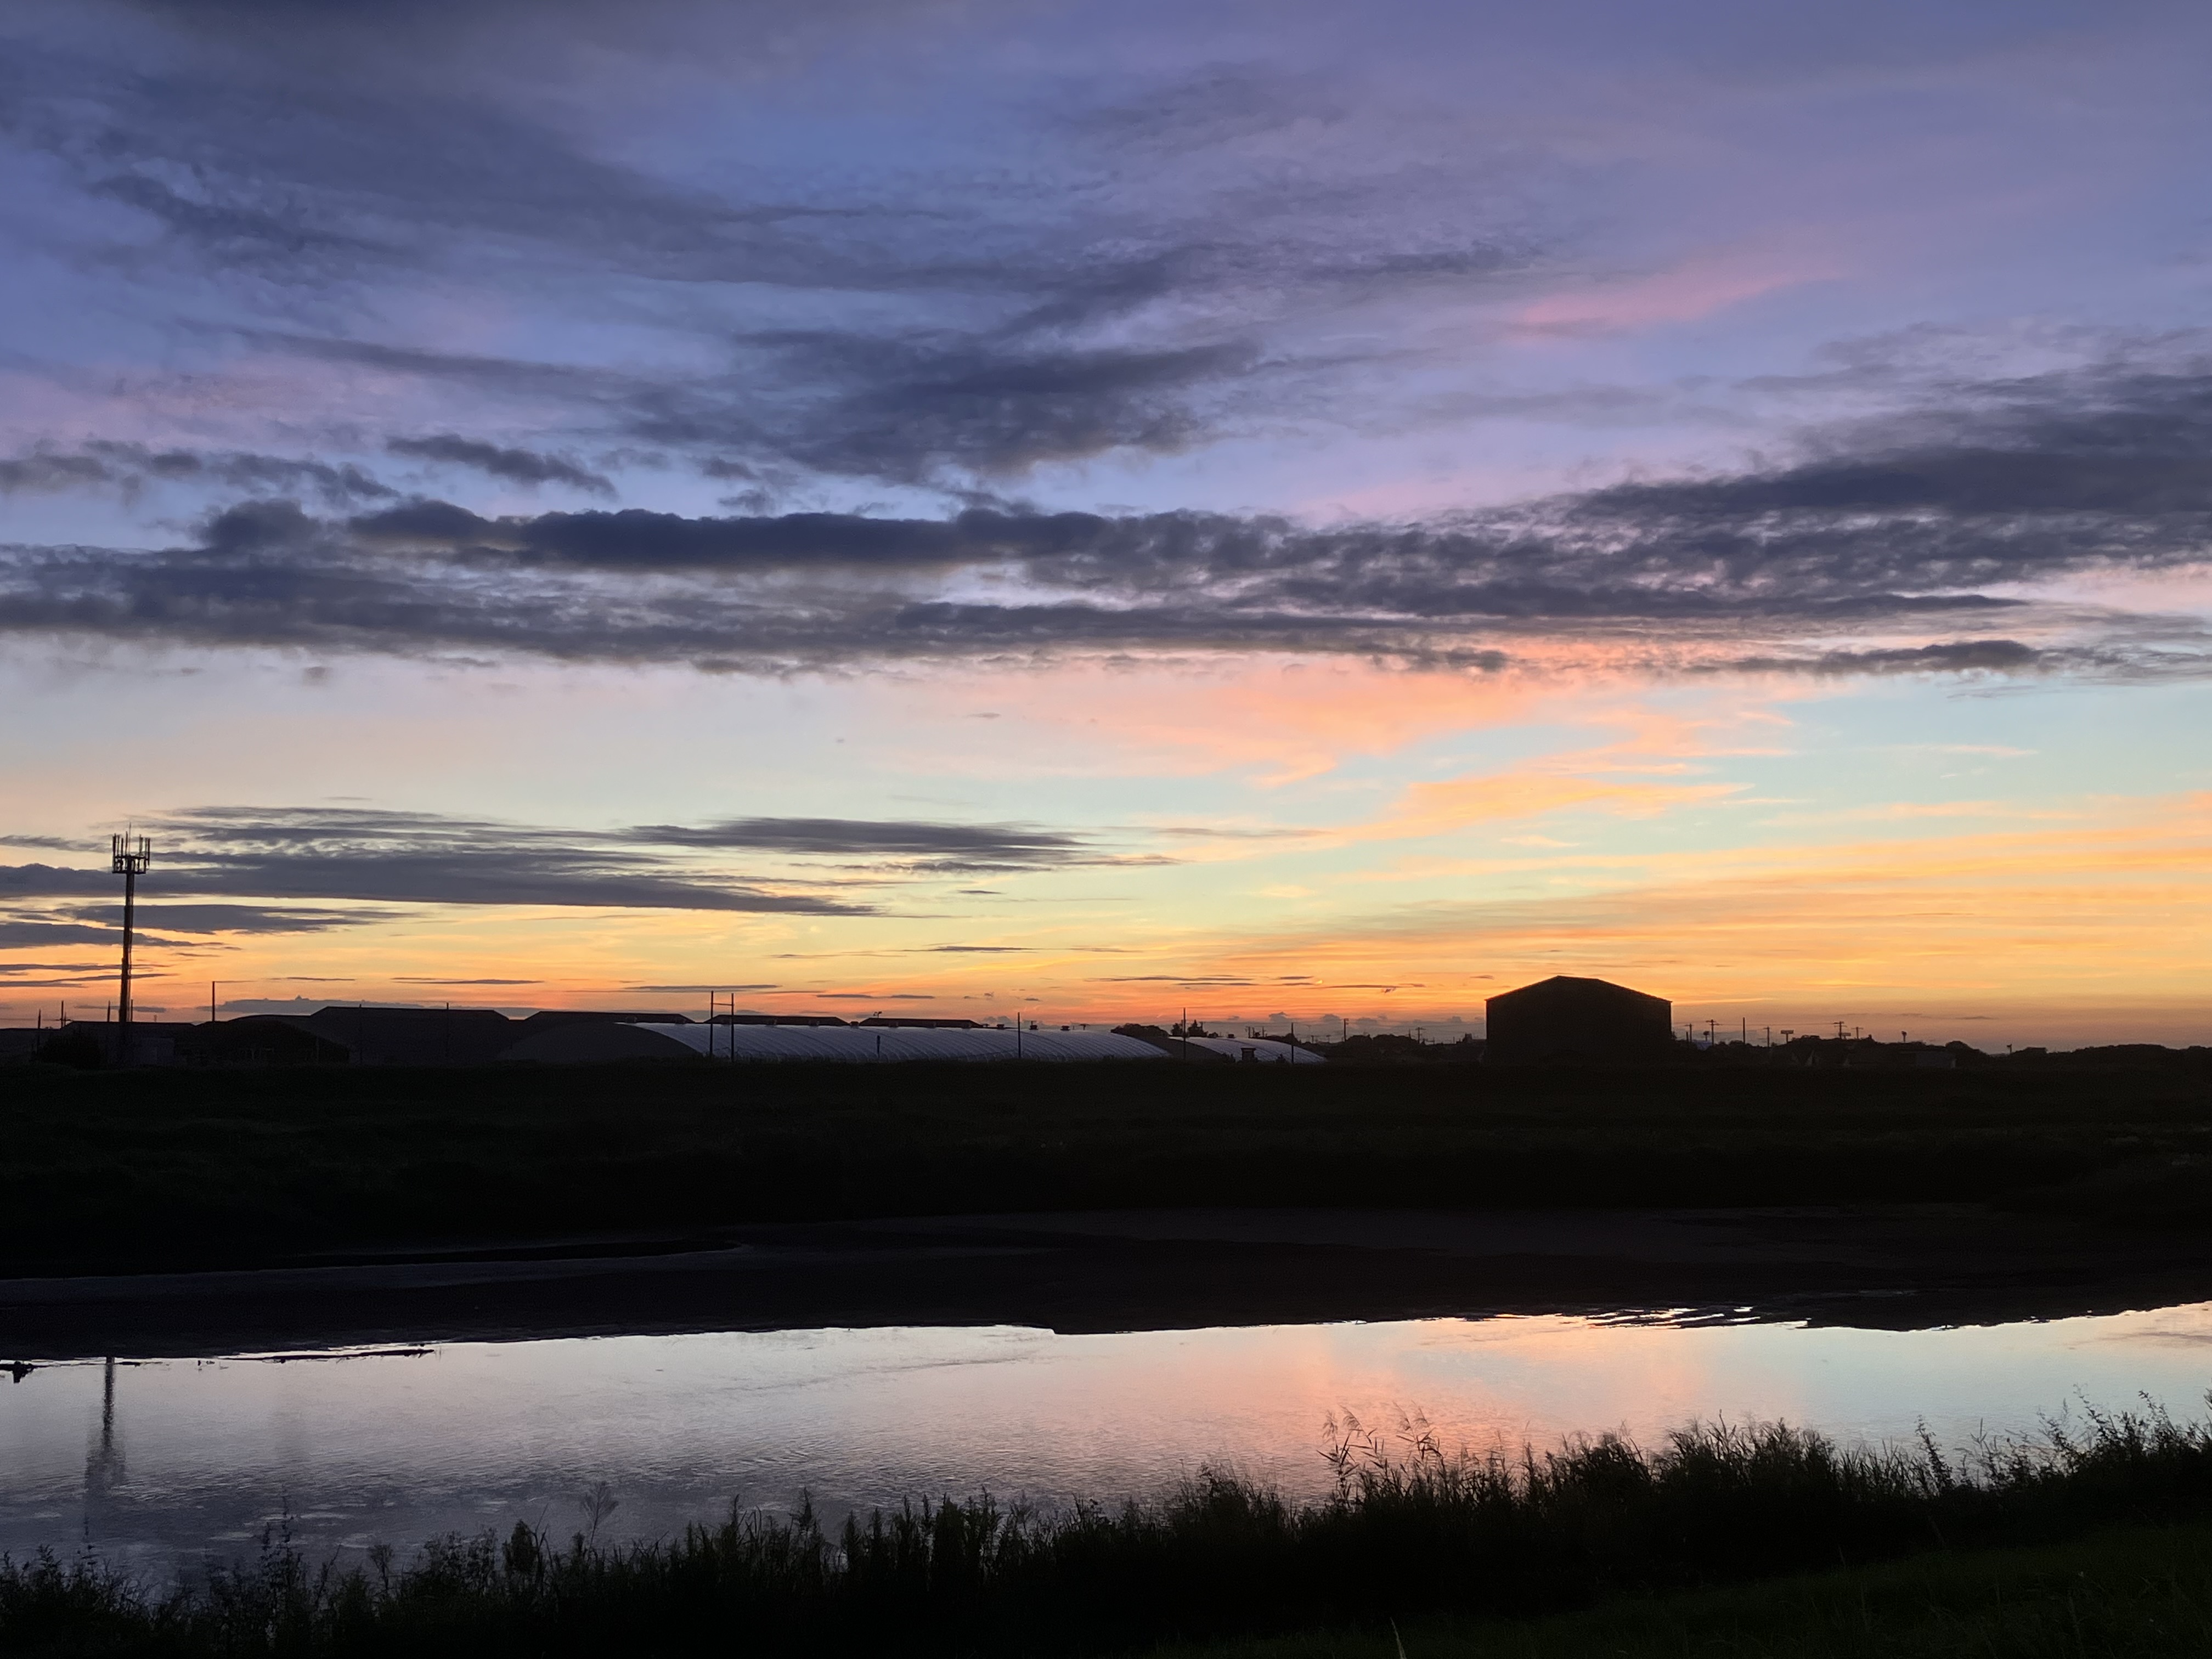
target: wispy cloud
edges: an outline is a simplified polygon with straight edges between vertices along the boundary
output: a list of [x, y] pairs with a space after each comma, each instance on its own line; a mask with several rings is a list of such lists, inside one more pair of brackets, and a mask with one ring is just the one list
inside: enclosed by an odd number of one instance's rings
[[753, 817], [697, 825], [640, 825], [620, 832], [623, 838], [643, 844], [711, 849], [761, 850], [836, 860], [894, 860], [908, 868], [947, 872], [981, 871], [1124, 861], [1085, 836], [1013, 824], [967, 824], [927, 822]]
[[[388, 923], [424, 907], [572, 908], [853, 917], [880, 911], [870, 893], [888, 880], [931, 880], [981, 870], [1015, 871], [1167, 861], [1079, 834], [1018, 824], [818, 818], [749, 818], [593, 830], [360, 806], [207, 807], [148, 815], [140, 824], [158, 841], [158, 885], [162, 895], [217, 895], [264, 902], [177, 902], [167, 897], [139, 906], [139, 927], [180, 939], [236, 934], [314, 933]], [[22, 906], [0, 942], [19, 947], [115, 941], [121, 925], [113, 877], [103, 867], [27, 862], [0, 866], [0, 900]], [[787, 868], [749, 876], [729, 872], [716, 856], [733, 853], [780, 856]], [[950, 945], [939, 950], [984, 953], [1018, 947]], [[343, 909], [303, 901], [346, 901]]]
[[508, 447], [455, 434], [441, 434], [416, 438], [389, 439], [384, 447], [390, 454], [478, 471], [503, 481], [529, 486], [553, 483], [604, 495], [615, 495], [614, 484], [603, 474], [587, 469], [572, 457], [516, 447]]
[[155, 448], [135, 441], [92, 440], [69, 450], [41, 447], [0, 461], [0, 495], [107, 491], [128, 499], [156, 484], [179, 484], [308, 496], [336, 510], [374, 501], [396, 500], [401, 493], [354, 462], [331, 463], [313, 458], [232, 451], [204, 451], [178, 447]]
[[[161, 842], [160, 880], [163, 892], [269, 900], [342, 900], [380, 907], [373, 920], [389, 920], [394, 906], [464, 905], [583, 907], [836, 915], [863, 914], [872, 907], [836, 896], [830, 883], [756, 884], [686, 866], [638, 844], [608, 836], [491, 820], [365, 809], [210, 807], [149, 816], [141, 824]], [[172, 908], [179, 929], [196, 933], [313, 931], [372, 919], [355, 913], [229, 904], [146, 907], [148, 917]], [[104, 869], [27, 864], [0, 867], [0, 896], [112, 896], [114, 882]]]

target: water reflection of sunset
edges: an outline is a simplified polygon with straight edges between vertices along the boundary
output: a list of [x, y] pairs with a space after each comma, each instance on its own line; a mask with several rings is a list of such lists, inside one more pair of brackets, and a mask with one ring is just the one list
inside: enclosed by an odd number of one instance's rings
[[[1692, 1420], [1792, 1420], [1852, 1441], [1908, 1437], [1923, 1420], [1944, 1444], [1962, 1445], [1980, 1431], [2021, 1431], [2081, 1401], [2125, 1406], [2143, 1391], [2185, 1413], [2201, 1396], [2212, 1308], [2191, 1306], [2101, 1317], [1917, 1332], [1599, 1320], [1559, 1316], [1069, 1336], [1027, 1328], [833, 1330], [453, 1345], [408, 1354], [128, 1364], [116, 1369], [113, 1434], [130, 1457], [97, 1496], [95, 1546], [149, 1565], [202, 1547], [231, 1547], [285, 1508], [296, 1538], [316, 1548], [507, 1526], [517, 1517], [568, 1525], [576, 1492], [603, 1479], [619, 1494], [618, 1534], [647, 1537], [743, 1503], [787, 1508], [805, 1491], [832, 1514], [924, 1493], [991, 1492], [1049, 1503], [1153, 1492], [1212, 1462], [1306, 1495], [1325, 1489], [1327, 1424], [1355, 1419], [1398, 1455], [1416, 1419], [1452, 1451], [1547, 1446], [1570, 1436], [1620, 1431], [1647, 1442]], [[102, 1369], [91, 1364], [37, 1370], [7, 1394], [3, 1426], [15, 1479], [0, 1499], [0, 1547], [17, 1550], [80, 1525], [88, 1434], [100, 1440]]]

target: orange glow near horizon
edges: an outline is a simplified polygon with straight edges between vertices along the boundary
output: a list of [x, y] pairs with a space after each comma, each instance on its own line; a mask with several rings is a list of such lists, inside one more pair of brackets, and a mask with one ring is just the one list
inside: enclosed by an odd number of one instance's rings
[[[1813, 1030], [1833, 1023], [1990, 1042], [2203, 1041], [2212, 930], [2212, 793], [2080, 787], [2103, 753], [2094, 728], [2069, 739], [2018, 703], [1771, 674], [1660, 677], [1572, 664], [1564, 644], [1559, 665], [1488, 672], [1256, 659], [923, 672], [787, 685], [681, 677], [451, 672], [434, 683], [357, 666], [358, 698], [338, 720], [272, 702], [246, 750], [345, 763], [318, 783], [264, 780], [246, 799], [359, 799], [489, 823], [484, 780], [553, 780], [523, 823], [572, 826], [581, 847], [626, 823], [920, 821], [1057, 835], [1066, 852], [939, 867], [921, 855], [662, 848], [663, 868], [823, 911], [400, 901], [340, 905], [355, 926], [161, 942], [161, 872], [149, 883], [143, 1007], [198, 1018], [210, 979], [231, 1011], [356, 1000], [530, 1007], [606, 1006], [703, 1013], [709, 991], [765, 1011], [896, 1012], [1100, 1024], [1175, 1018], [1478, 1030], [1488, 994], [1559, 971], [1609, 977], [1669, 998], [1680, 1018]], [[76, 906], [74, 938], [0, 982], [0, 1009], [23, 1021], [112, 994], [94, 906]], [[779, 739], [699, 741], [694, 733], [764, 732]], [[559, 720], [518, 725], [517, 708], [540, 705]]]
[[[1558, 971], [1612, 977], [1670, 998], [1680, 1023], [1709, 1018], [1809, 1030], [1833, 1021], [1967, 1041], [2201, 1040], [2204, 1006], [2186, 989], [2212, 976], [2212, 794], [2198, 793], [2026, 829], [1803, 845], [1607, 854], [1549, 851], [1473, 860], [1409, 856], [1282, 900], [1243, 901], [1170, 921], [1067, 902], [1034, 919], [1010, 918], [954, 950], [903, 942], [894, 921], [452, 907], [430, 927], [401, 921], [272, 947], [250, 940], [191, 964], [149, 951], [148, 1006], [197, 1013], [205, 978], [222, 978], [226, 999], [440, 1002], [477, 1005], [653, 1006], [702, 1013], [708, 989], [737, 989], [740, 1006], [1005, 1017], [1016, 1008], [1054, 1024], [1200, 1018], [1464, 1029], [1478, 1024], [1484, 996]], [[1483, 890], [1510, 877], [1552, 885], [1555, 896], [1489, 899]]]

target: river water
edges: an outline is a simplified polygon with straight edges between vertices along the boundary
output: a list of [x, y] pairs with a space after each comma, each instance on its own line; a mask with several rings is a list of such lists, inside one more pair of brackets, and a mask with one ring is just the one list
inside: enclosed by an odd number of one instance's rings
[[41, 1365], [0, 1389], [0, 1551], [82, 1550], [154, 1573], [196, 1559], [251, 1555], [273, 1526], [315, 1558], [526, 1521], [564, 1533], [590, 1526], [582, 1495], [602, 1486], [601, 1538], [663, 1535], [731, 1505], [787, 1510], [806, 1492], [830, 1515], [918, 1495], [988, 1490], [1049, 1504], [1153, 1492], [1211, 1461], [1310, 1493], [1327, 1484], [1321, 1453], [1332, 1416], [1389, 1430], [1418, 1415], [1449, 1444], [1485, 1448], [1620, 1428], [1644, 1438], [1693, 1419], [1789, 1419], [1854, 1441], [1903, 1438], [1923, 1422], [1945, 1443], [2035, 1427], [2043, 1414], [2154, 1401], [2194, 1416], [2212, 1382], [2212, 1303], [2114, 1316], [1914, 1331], [1554, 1316], [1066, 1335], [1023, 1328], [846, 1329], [446, 1344], [411, 1350]]

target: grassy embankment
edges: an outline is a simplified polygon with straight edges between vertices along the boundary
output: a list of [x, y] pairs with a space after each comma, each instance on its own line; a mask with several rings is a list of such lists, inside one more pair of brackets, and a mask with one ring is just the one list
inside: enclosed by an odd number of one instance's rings
[[1790, 1578], [1759, 1585], [1626, 1601], [1588, 1613], [1521, 1621], [1413, 1621], [1401, 1631], [1342, 1628], [1278, 1638], [1157, 1648], [1152, 1659], [2185, 1659], [2212, 1651], [2212, 1525], [2106, 1531], [2063, 1547], [1977, 1552]]
[[1413, 1656], [1729, 1652], [2203, 1652], [2212, 1627], [2212, 1429], [2152, 1418], [2094, 1418], [2082, 1433], [1989, 1448], [1963, 1470], [1935, 1450], [1847, 1451], [1788, 1428], [1680, 1431], [1653, 1453], [1607, 1439], [1516, 1459], [1449, 1456], [1431, 1443], [1353, 1438], [1338, 1448], [1340, 1486], [1331, 1500], [1297, 1507], [1233, 1479], [1202, 1477], [1161, 1504], [1042, 1517], [1008, 1513], [983, 1500], [912, 1508], [826, 1534], [814, 1522], [739, 1516], [663, 1543], [603, 1548], [530, 1530], [435, 1544], [408, 1564], [316, 1569], [283, 1549], [183, 1589], [152, 1591], [87, 1563], [38, 1562], [0, 1570], [0, 1647], [13, 1654], [538, 1654], [763, 1650], [1016, 1653], [1136, 1651], [1172, 1642], [1244, 1642], [1250, 1655], [1395, 1654], [1394, 1622]]
[[2057, 1208], [2136, 1224], [2212, 1219], [2212, 1078], [2197, 1070], [1877, 1073], [1673, 1068], [1622, 1073], [1430, 1068], [1159, 1066], [825, 1066], [88, 1073], [20, 1067], [0, 1079], [0, 1273], [261, 1261], [319, 1250], [634, 1231], [664, 1235], [750, 1221], [1060, 1208], [1224, 1205], [1607, 1206], [1967, 1201]]

